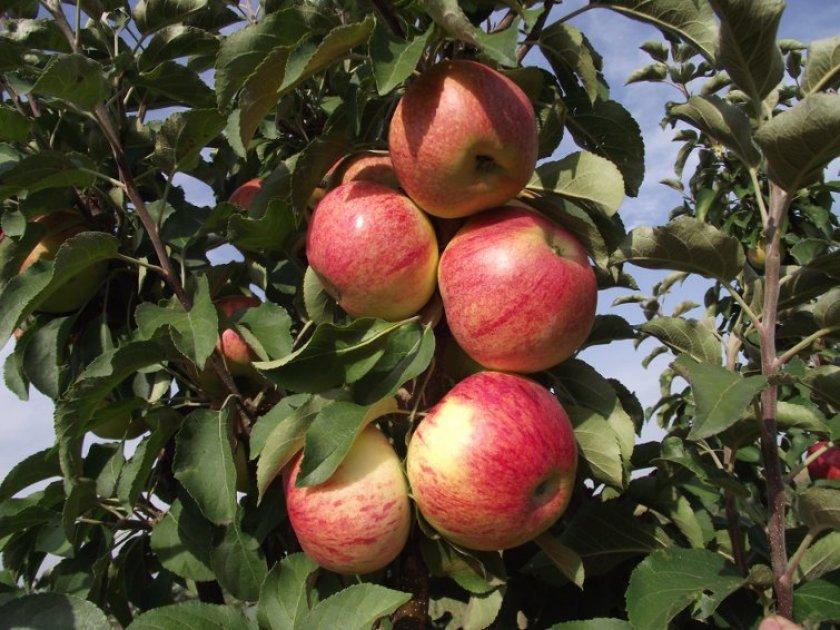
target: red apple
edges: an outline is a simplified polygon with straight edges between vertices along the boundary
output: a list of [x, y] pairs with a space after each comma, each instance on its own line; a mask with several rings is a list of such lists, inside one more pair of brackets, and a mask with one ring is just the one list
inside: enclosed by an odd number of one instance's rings
[[829, 445], [829, 449], [808, 465], [809, 476], [814, 480], [819, 479], [840, 480], [840, 448], [832, 445], [825, 441], [814, 443], [808, 450], [808, 455], [812, 454], [824, 446]]
[[542, 533], [557, 520], [566, 508], [573, 488], [577, 458], [573, 430], [565, 411], [553, 395], [540, 385], [524, 377], [496, 372], [481, 372], [463, 380], [445, 395], [420, 424], [408, 445], [407, 470], [414, 499], [426, 520], [447, 538], [464, 547], [479, 550], [501, 550], [521, 545]]
[[[67, 313], [78, 310], [88, 302], [98, 290], [107, 274], [108, 262], [101, 261], [87, 268], [55, 291], [38, 307], [38, 311], [53, 314]], [[24, 272], [38, 260], [53, 260], [57, 254], [60, 247], [65, 241], [78, 234], [88, 230], [81, 216], [76, 213], [68, 211], [58, 211], [33, 219], [45, 227], [45, 234], [20, 265], [20, 273]]]
[[[217, 348], [223, 355], [232, 373], [237, 374], [248, 370], [251, 363], [257, 357], [239, 333], [234, 328], [225, 328], [221, 333]], [[220, 298], [214, 302], [225, 318], [229, 318], [239, 311], [259, 306], [261, 302], [258, 298], [239, 295], [233, 295]]]
[[233, 191], [229, 199], [230, 203], [239, 207], [249, 213], [251, 206], [254, 199], [261, 189], [263, 184], [263, 180], [259, 178], [255, 178], [246, 182]]
[[394, 172], [390, 156], [386, 153], [365, 152], [350, 157], [341, 164], [343, 171], [339, 180], [339, 184], [344, 184], [354, 181], [368, 181], [376, 183], [395, 189], [399, 189], [399, 183]]
[[329, 480], [317, 486], [300, 488], [295, 485], [303, 454], [298, 455], [283, 472], [287, 513], [303, 550], [322, 567], [343, 574], [365, 574], [385, 567], [400, 553], [407, 540], [411, 519], [407, 485], [398, 456], [384, 435], [375, 427], [369, 426], [358, 437], [340, 466]]
[[487, 66], [468, 60], [448, 60], [438, 64], [410, 85], [397, 107], [390, 126], [389, 137], [390, 154], [400, 185], [420, 207], [431, 214], [446, 218], [463, 217], [503, 203], [516, 196], [529, 180], [534, 170], [538, 151], [537, 127], [533, 107], [524, 92], [511, 80]]
[[585, 249], [572, 234], [537, 213], [518, 207], [503, 207], [482, 214], [470, 220], [449, 243], [441, 257], [438, 274], [439, 286], [449, 327], [460, 346], [477, 362], [490, 369], [528, 373], [546, 369], [566, 359], [586, 340], [594, 320], [597, 295], [596, 278], [589, 264]]
[[370, 316], [395, 321], [413, 315], [429, 300], [435, 290], [435, 275], [438, 259], [438, 247], [434, 231], [427, 217], [410, 199], [382, 185], [363, 181], [355, 181], [340, 186], [328, 193], [318, 205], [310, 223], [307, 241], [307, 255], [309, 263], [322, 281], [326, 289], [349, 314], [356, 317]]

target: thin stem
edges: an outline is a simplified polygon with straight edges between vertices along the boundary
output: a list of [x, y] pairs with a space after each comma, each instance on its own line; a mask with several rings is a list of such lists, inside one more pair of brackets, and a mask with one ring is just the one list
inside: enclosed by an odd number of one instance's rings
[[776, 360], [776, 368], [779, 368], [801, 351], [806, 349], [815, 341], [827, 335], [840, 330], [840, 325], [836, 325], [820, 329], [805, 338], [779, 356]]
[[768, 221], [768, 214], [760, 184], [758, 178], [758, 174], [756, 168], [749, 168], [748, 170], [761, 216], [762, 224], [766, 226]]
[[562, 23], [572, 19], [577, 16], [586, 12], [593, 8], [597, 8], [602, 5], [595, 3], [590, 3], [579, 8], [560, 18], [557, 22]]
[[126, 190], [125, 184], [121, 181], [91, 169], [89, 169], [82, 167], [77, 167], [79, 171], [87, 173], [105, 181], [109, 183], [113, 186]]
[[792, 584], [793, 582], [793, 576], [802, 558], [812, 543], [816, 535], [813, 531], [809, 531], [803, 539], [794, 554], [791, 558], [785, 575], [788, 581]]
[[829, 450], [833, 445], [826, 443], [808, 455], [804, 461], [796, 467], [790, 471], [789, 475], [785, 478], [785, 482], [788, 483], [792, 482], [795, 477], [803, 470]]
[[[521, 63], [524, 58], [530, 50], [539, 40], [542, 31], [547, 21], [552, 8], [556, 0], [546, 0], [543, 5], [543, 11], [536, 21], [531, 31], [517, 50], [516, 55], [517, 62]], [[559, 21], [564, 21], [564, 19], [568, 19], [576, 14], [583, 12], [579, 10], [570, 14]]]
[[75, 48], [79, 49], [80, 45], [81, 19], [81, 13], [80, 0], [77, 0], [75, 7]]
[[435, 368], [435, 362], [433, 358], [431, 363], [425, 374], [424, 379], [418, 390], [416, 387], [412, 394], [415, 399], [409, 418], [410, 425], [413, 426], [418, 412], [421, 401]]
[[165, 277], [165, 272], [163, 268], [129, 256], [121, 254], [117, 254], [118, 259], [128, 263], [136, 266], [143, 267], [156, 272]]
[[760, 318], [744, 300], [737, 290], [727, 282], [723, 282], [721, 283], [750, 319], [753, 324], [757, 329], [760, 325]]

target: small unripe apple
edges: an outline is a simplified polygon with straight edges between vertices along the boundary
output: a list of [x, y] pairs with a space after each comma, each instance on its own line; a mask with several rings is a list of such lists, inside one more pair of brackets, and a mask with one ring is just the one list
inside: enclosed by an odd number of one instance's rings
[[568, 505], [574, 483], [577, 455], [572, 426], [563, 408], [548, 390], [524, 377], [497, 372], [481, 372], [465, 379], [448, 392], [421, 422], [410, 441], [406, 464], [413, 496], [422, 514], [433, 527], [456, 544], [475, 550], [501, 550], [521, 545], [542, 533], [556, 521]]
[[[76, 311], [87, 303], [98, 290], [107, 274], [108, 264], [104, 261], [100, 261], [84, 270], [55, 291], [43, 302], [38, 307], [37, 311], [53, 314], [58, 314]], [[38, 260], [53, 260], [57, 254], [60, 247], [65, 241], [78, 234], [87, 230], [80, 215], [67, 211], [58, 211], [33, 219], [45, 227], [45, 234], [22, 262], [20, 272], [24, 272]]]
[[[250, 363], [255, 360], [256, 356], [251, 348], [238, 332], [232, 328], [225, 328], [221, 333], [217, 347], [224, 356], [230, 370], [235, 375], [249, 371]], [[215, 301], [217, 307], [225, 317], [229, 318], [239, 311], [259, 306], [261, 302], [258, 298], [239, 295], [222, 297]]]
[[593, 324], [597, 298], [597, 283], [584, 248], [572, 234], [541, 215], [523, 208], [509, 206], [488, 211], [472, 219], [455, 235], [442, 254], [438, 272], [439, 286], [449, 327], [458, 343], [469, 356], [486, 368], [514, 372], [535, 372], [554, 366], [571, 356], [586, 340]]
[[808, 465], [809, 476], [814, 480], [819, 479], [840, 480], [840, 448], [832, 445], [825, 441], [820, 441], [808, 448], [808, 455], [813, 454], [824, 446], [829, 445], [829, 449]]
[[307, 237], [307, 259], [326, 289], [344, 310], [354, 317], [375, 317], [395, 321], [411, 316], [423, 307], [433, 294], [438, 257], [438, 247], [434, 231], [427, 217], [410, 199], [382, 185], [364, 181], [356, 181], [336, 187], [319, 203], [311, 220]]
[[411, 519], [407, 485], [398, 456], [384, 435], [376, 427], [368, 426], [359, 436], [334, 474], [325, 483], [310, 487], [296, 487], [296, 483], [303, 454], [299, 454], [285, 469], [283, 478], [288, 516], [303, 550], [321, 566], [341, 574], [366, 574], [383, 568], [396, 558], [407, 541]]
[[426, 212], [444, 218], [463, 217], [506, 202], [517, 195], [530, 179], [537, 159], [538, 139], [534, 109], [524, 92], [511, 80], [486, 65], [466, 60], [447, 60], [438, 64], [411, 84], [397, 106], [389, 129], [389, 150], [397, 177], [403, 189]]
[[263, 180], [259, 178], [255, 178], [246, 182], [233, 191], [229, 199], [230, 203], [241, 208], [247, 212], [249, 212], [254, 199], [261, 189], [263, 184]]

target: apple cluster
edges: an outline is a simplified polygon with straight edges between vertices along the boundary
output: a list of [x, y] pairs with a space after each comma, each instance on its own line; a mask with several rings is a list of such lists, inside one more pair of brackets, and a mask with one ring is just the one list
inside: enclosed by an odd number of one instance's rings
[[[532, 540], [555, 522], [568, 505], [578, 457], [570, 420], [551, 391], [521, 375], [546, 370], [571, 356], [587, 338], [595, 316], [597, 285], [585, 248], [572, 234], [515, 198], [533, 175], [539, 149], [534, 109], [522, 90], [506, 76], [478, 62], [459, 60], [440, 63], [414, 81], [400, 100], [390, 123], [388, 152], [366, 152], [341, 159], [326, 176], [331, 189], [316, 192], [306, 243], [307, 260], [328, 292], [349, 315], [398, 321], [415, 315], [439, 294], [450, 334], [478, 369], [455, 385], [422, 420], [410, 440], [406, 462], [407, 484], [400, 460], [387, 438], [374, 425], [365, 428], [334, 475], [324, 484], [306, 488], [295, 485], [302, 453], [283, 471], [288, 516], [304, 550], [320, 564], [341, 574], [367, 573], [384, 567], [398, 555], [407, 540], [412, 516], [409, 492], [425, 520], [452, 543], [473, 550], [503, 550]], [[237, 189], [230, 201], [247, 208], [262, 185], [254, 179]]]

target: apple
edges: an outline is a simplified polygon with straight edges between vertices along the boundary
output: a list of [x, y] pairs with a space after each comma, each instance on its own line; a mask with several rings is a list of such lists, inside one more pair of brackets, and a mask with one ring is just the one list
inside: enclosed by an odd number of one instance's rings
[[[107, 275], [108, 265], [106, 261], [100, 261], [85, 269], [47, 297], [38, 307], [37, 311], [53, 314], [67, 313], [80, 309], [94, 296]], [[34, 222], [41, 224], [44, 228], [44, 235], [23, 261], [20, 268], [20, 273], [24, 272], [38, 260], [54, 260], [60, 247], [65, 241], [78, 234], [88, 230], [79, 214], [67, 211], [58, 211], [35, 218]]]
[[329, 480], [317, 486], [299, 487], [295, 486], [302, 458], [302, 452], [285, 468], [283, 478], [288, 516], [303, 550], [321, 566], [340, 574], [366, 574], [383, 568], [396, 558], [407, 541], [412, 517], [408, 497], [408, 490], [399, 458], [385, 436], [376, 427], [368, 426], [357, 438], [344, 460]]
[[485, 371], [466, 378], [449, 391], [421, 422], [410, 441], [406, 465], [413, 496], [423, 516], [438, 531], [453, 542], [469, 549], [496, 551], [518, 546], [538, 536], [554, 523], [564, 511], [570, 499], [575, 477], [577, 455], [572, 426], [565, 411], [553, 395], [539, 384], [521, 376]]
[[572, 234], [539, 214], [523, 208], [510, 206], [488, 211], [468, 221], [449, 243], [441, 257], [438, 273], [439, 286], [449, 327], [458, 343], [469, 356], [488, 369], [528, 373], [542, 370], [557, 364], [571, 356], [587, 338], [593, 324], [597, 298], [597, 284], [584, 247]]
[[389, 151], [400, 185], [414, 201], [428, 213], [445, 218], [463, 217], [503, 203], [516, 196], [529, 180], [535, 167], [538, 151], [538, 133], [533, 107], [525, 94], [513, 81], [485, 65], [468, 60], [447, 60], [438, 64], [411, 84], [396, 109], [389, 128]]
[[141, 419], [132, 418], [132, 409], [137, 407], [129, 400], [118, 401], [107, 399], [101, 402], [92, 418], [91, 432], [98, 437], [111, 440], [134, 439], [146, 431], [148, 427]]
[[345, 184], [354, 181], [368, 181], [376, 183], [395, 189], [399, 189], [399, 183], [394, 172], [390, 156], [386, 153], [369, 152], [354, 155], [341, 162], [340, 167], [342, 172], [338, 180], [339, 184]]
[[[237, 331], [232, 328], [226, 328], [222, 331], [216, 347], [223, 355], [232, 374], [239, 375], [250, 372], [250, 364], [256, 357], [252, 349]], [[214, 302], [225, 318], [230, 318], [237, 312], [258, 306], [262, 303], [258, 298], [241, 295], [233, 295], [220, 298]]]
[[355, 317], [375, 317], [395, 321], [411, 316], [424, 306], [435, 290], [438, 247], [433, 227], [427, 217], [410, 199], [387, 187], [368, 181], [354, 181], [335, 188], [318, 204], [309, 226], [306, 249], [308, 261], [328, 292], [346, 312]]
[[812, 454], [824, 446], [829, 445], [829, 449], [808, 465], [809, 476], [814, 480], [819, 479], [840, 480], [840, 448], [832, 445], [825, 441], [821, 441], [814, 444], [808, 448], [808, 455]]
[[794, 622], [780, 615], [770, 615], [762, 620], [758, 626], [757, 630], [803, 630], [801, 626]]
[[263, 184], [263, 180], [259, 178], [255, 178], [246, 182], [234, 190], [229, 199], [230, 203], [241, 208], [247, 212], [249, 212], [254, 199], [261, 189]]

